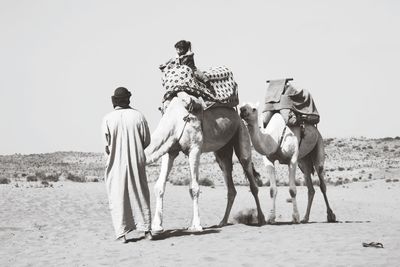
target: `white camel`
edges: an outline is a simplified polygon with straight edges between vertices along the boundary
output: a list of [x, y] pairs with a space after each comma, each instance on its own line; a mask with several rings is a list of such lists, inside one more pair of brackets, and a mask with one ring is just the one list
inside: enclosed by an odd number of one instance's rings
[[283, 118], [280, 114], [274, 114], [266, 128], [261, 131], [258, 122], [258, 110], [255, 105], [245, 104], [240, 109], [240, 115], [246, 122], [254, 148], [259, 153], [265, 156], [264, 160], [267, 170], [267, 174], [270, 179], [270, 195], [273, 201], [269, 217], [267, 222], [271, 223], [275, 223], [275, 204], [277, 192], [275, 168], [273, 163], [277, 160], [282, 164], [287, 164], [289, 168], [289, 192], [292, 199], [293, 209], [293, 223], [300, 223], [296, 197], [295, 173], [298, 164], [304, 174], [304, 178], [308, 189], [308, 202], [306, 212], [302, 222], [308, 222], [313, 199], [315, 192], [310, 175], [316, 171], [320, 182], [320, 186], [327, 208], [327, 218], [328, 222], [336, 222], [336, 217], [330, 207], [326, 193], [326, 185], [324, 179], [324, 168], [325, 154], [323, 140], [321, 135], [316, 127], [312, 125], [306, 125], [305, 130], [305, 134], [300, 144], [300, 127], [287, 127]]
[[201, 153], [214, 152], [217, 161], [224, 174], [225, 182], [228, 188], [227, 197], [227, 204], [224, 216], [219, 226], [226, 225], [236, 194], [232, 178], [232, 156], [234, 150], [250, 183], [250, 187], [256, 203], [258, 214], [258, 220], [260, 225], [265, 223], [258, 196], [258, 190], [255, 180], [255, 171], [252, 164], [250, 139], [246, 127], [236, 111], [232, 108], [218, 107], [204, 111], [195, 98], [181, 91], [178, 96], [174, 97], [168, 105], [158, 126], [151, 137], [151, 143], [146, 150], [147, 163], [151, 163], [162, 157], [161, 173], [154, 187], [154, 191], [156, 198], [156, 207], [152, 225], [152, 231], [157, 232], [163, 231], [162, 223], [163, 211], [163, 200], [166, 182], [174, 160], [180, 151], [184, 152], [189, 158], [191, 181], [189, 191], [193, 201], [193, 216], [192, 223], [189, 229], [195, 231], [201, 231], [202, 227], [200, 221], [198, 201], [200, 192], [198, 181], [198, 176]]

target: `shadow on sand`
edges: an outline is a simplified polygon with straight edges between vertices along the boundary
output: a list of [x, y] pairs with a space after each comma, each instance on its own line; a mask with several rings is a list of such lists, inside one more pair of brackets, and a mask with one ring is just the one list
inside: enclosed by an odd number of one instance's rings
[[[293, 225], [297, 225], [316, 224], [340, 224], [347, 223], [345, 224], [352, 223], [371, 223], [371, 221], [337, 221], [333, 222], [323, 221], [313, 221], [305, 223], [295, 223], [291, 221], [284, 221], [282, 222], [274, 222], [273, 224], [269, 224], [269, 223], [262, 225], [264, 226], [268, 226], [266, 225], [273, 226], [278, 226]], [[259, 225], [254, 223], [242, 222], [237, 222], [237, 224], [243, 224], [248, 226], [259, 227]]]
[[210, 227], [204, 228], [203, 231], [196, 232], [185, 229], [180, 229], [166, 230], [162, 232], [157, 234], [153, 234], [153, 241], [160, 240], [169, 239], [167, 238], [185, 236], [198, 235], [215, 234], [220, 232], [221, 230], [220, 229], [216, 229], [217, 227], [212, 226]]

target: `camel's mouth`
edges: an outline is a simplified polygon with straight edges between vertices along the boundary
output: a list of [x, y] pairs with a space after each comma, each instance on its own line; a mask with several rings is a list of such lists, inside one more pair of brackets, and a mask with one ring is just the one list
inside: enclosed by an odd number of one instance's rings
[[247, 119], [249, 115], [249, 113], [245, 110], [247, 109], [241, 108], [240, 111], [240, 117], [243, 119]]

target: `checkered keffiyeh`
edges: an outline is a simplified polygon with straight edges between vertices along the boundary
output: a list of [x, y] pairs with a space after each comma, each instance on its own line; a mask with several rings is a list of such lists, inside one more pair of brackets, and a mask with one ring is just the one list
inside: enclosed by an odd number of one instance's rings
[[197, 97], [202, 97], [206, 102], [213, 103], [217, 103], [232, 107], [238, 105], [239, 101], [237, 91], [237, 83], [234, 81], [232, 72], [227, 67], [221, 67], [211, 68], [204, 72], [209, 78], [214, 91], [209, 90], [203, 83], [197, 80], [194, 76], [192, 69], [185, 65], [179, 65], [171, 64], [165, 70], [162, 79], [162, 84], [166, 91], [164, 97], [164, 101], [170, 98], [179, 92], [183, 91], [188, 93]]

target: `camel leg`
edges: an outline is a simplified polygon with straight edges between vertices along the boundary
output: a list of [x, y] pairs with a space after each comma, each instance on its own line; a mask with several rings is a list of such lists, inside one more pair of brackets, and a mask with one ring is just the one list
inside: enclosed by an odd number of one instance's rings
[[156, 205], [155, 214], [152, 223], [152, 231], [156, 233], [157, 232], [162, 232], [163, 230], [162, 224], [163, 210], [163, 199], [167, 178], [170, 172], [175, 158], [177, 157], [178, 153], [167, 153], [162, 157], [162, 161], [160, 174], [158, 179], [154, 186], [154, 192], [156, 200]]
[[264, 215], [261, 208], [260, 202], [258, 196], [258, 187], [256, 183], [253, 168], [251, 150], [251, 146], [250, 137], [247, 128], [242, 121], [239, 130], [237, 140], [234, 145], [235, 153], [239, 160], [243, 168], [245, 175], [249, 181], [250, 189], [253, 196], [255, 200], [257, 209], [258, 217], [258, 224], [263, 225], [266, 223]]
[[326, 186], [324, 178], [325, 174], [324, 166], [325, 154], [323, 141], [322, 137], [320, 137], [317, 144], [316, 148], [315, 153], [314, 167], [316, 171], [319, 178], [320, 183], [320, 187], [322, 194], [323, 194], [327, 209], [327, 218], [328, 222], [336, 222], [336, 217], [331, 208], [330, 207], [327, 196], [326, 191]]
[[219, 228], [220, 227], [227, 225], [228, 220], [231, 209], [235, 198], [237, 193], [233, 183], [232, 174], [232, 167], [233, 169], [232, 161], [233, 147], [230, 142], [221, 149], [215, 152], [216, 159], [220, 167], [223, 172], [225, 183], [227, 187], [227, 204], [224, 216], [219, 224]]
[[270, 196], [272, 200], [272, 207], [268, 218], [267, 223], [272, 224], [276, 223], [275, 222], [276, 214], [276, 199], [277, 193], [276, 174], [275, 169], [274, 162], [272, 162], [267, 158], [265, 156], [264, 161], [266, 168], [266, 172], [268, 179], [269, 177], [270, 185]]
[[299, 211], [298, 210], [296, 197], [297, 191], [295, 181], [295, 177], [297, 165], [297, 153], [295, 153], [295, 154], [292, 158], [288, 166], [289, 168], [289, 192], [292, 199], [293, 209], [292, 220], [293, 218], [293, 223], [299, 223], [300, 221]]
[[326, 191], [326, 186], [324, 178], [324, 169], [323, 167], [319, 167], [317, 170], [317, 173], [319, 178], [320, 184], [320, 188], [324, 198], [326, 204], [327, 210], [327, 218], [328, 222], [336, 222], [336, 217], [331, 208], [330, 207], [327, 196]]
[[191, 178], [191, 182], [189, 190], [189, 192], [193, 202], [193, 213], [192, 224], [189, 228], [189, 230], [194, 231], [202, 231], [203, 229], [200, 222], [199, 210], [198, 201], [200, 190], [198, 182], [198, 177], [200, 161], [201, 150], [200, 147], [196, 147], [191, 149], [189, 153], [189, 159]]
[[305, 182], [308, 189], [308, 196], [307, 209], [304, 217], [301, 222], [303, 223], [307, 223], [309, 221], [309, 217], [312, 204], [315, 193], [315, 191], [312, 182], [311, 176], [311, 172], [313, 167], [309, 157], [300, 160], [299, 163], [300, 166], [302, 171], [303, 171], [304, 175]]

